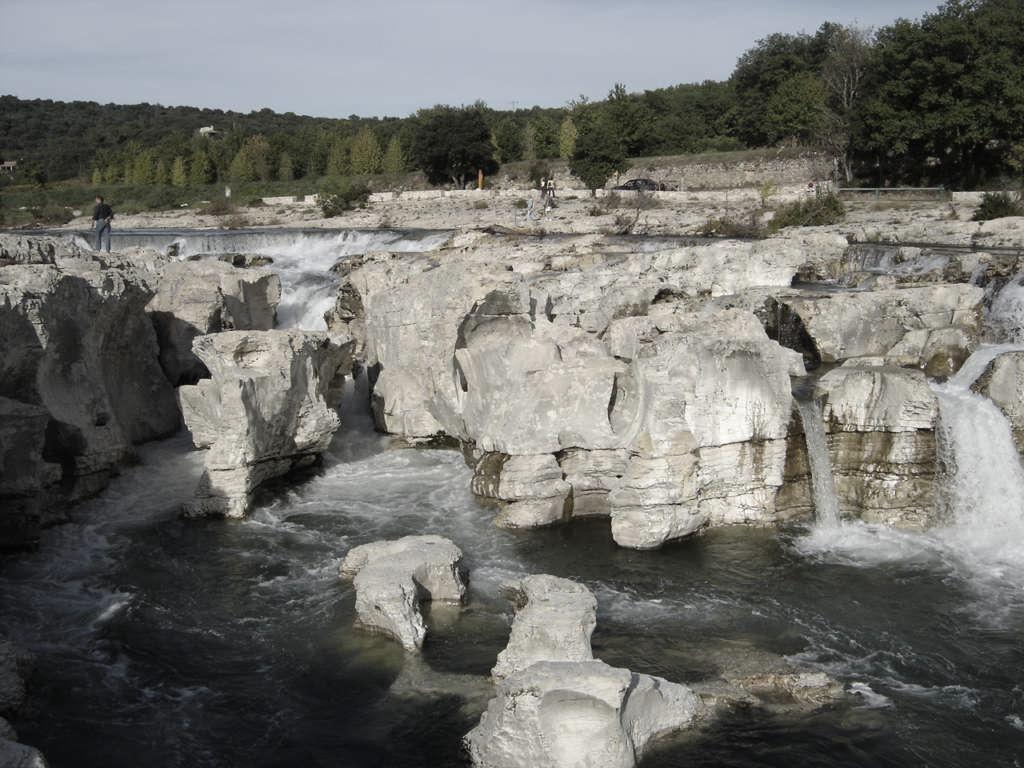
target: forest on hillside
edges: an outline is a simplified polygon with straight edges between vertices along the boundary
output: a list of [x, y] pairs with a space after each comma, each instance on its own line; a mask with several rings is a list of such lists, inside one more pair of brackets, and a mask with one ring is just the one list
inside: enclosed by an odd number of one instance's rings
[[[875, 185], [924, 184], [970, 187], [1018, 179], [1024, 169], [1024, 3], [1020, 0], [952, 0], [919, 20], [902, 20], [874, 31], [827, 23], [813, 33], [777, 33], [758, 41], [740, 57], [729, 80], [676, 85], [633, 93], [616, 84], [603, 101], [574, 100], [561, 107], [495, 111], [482, 102], [463, 107], [435, 106], [403, 118], [319, 118], [263, 110], [247, 113], [148, 104], [109, 105], [0, 97], [0, 156], [19, 163], [19, 175], [2, 183], [42, 184], [76, 178], [96, 185], [177, 186], [354, 176], [422, 170], [434, 184], [459, 184], [471, 171], [513, 161], [552, 158], [586, 160], [586, 153], [599, 154], [606, 169], [620, 158], [760, 147], [800, 146], [825, 150], [835, 156], [840, 182]], [[213, 125], [218, 133], [200, 137], [198, 128]]]

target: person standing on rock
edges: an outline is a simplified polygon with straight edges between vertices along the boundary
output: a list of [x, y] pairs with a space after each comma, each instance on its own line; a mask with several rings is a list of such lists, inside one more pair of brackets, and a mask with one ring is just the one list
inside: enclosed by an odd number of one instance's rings
[[110, 205], [106, 204], [102, 196], [97, 195], [95, 199], [96, 203], [93, 213], [92, 218], [96, 232], [96, 251], [104, 250], [104, 242], [106, 252], [110, 252], [111, 248], [111, 225], [114, 215], [113, 211]]

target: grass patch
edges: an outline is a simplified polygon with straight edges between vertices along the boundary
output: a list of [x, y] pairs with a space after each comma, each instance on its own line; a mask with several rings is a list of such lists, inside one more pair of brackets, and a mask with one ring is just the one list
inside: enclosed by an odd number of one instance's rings
[[772, 233], [788, 227], [799, 226], [824, 226], [838, 223], [844, 219], [846, 210], [841, 200], [832, 191], [823, 194], [819, 192], [812, 198], [807, 198], [788, 204], [780, 206], [775, 209], [775, 214], [768, 226]]

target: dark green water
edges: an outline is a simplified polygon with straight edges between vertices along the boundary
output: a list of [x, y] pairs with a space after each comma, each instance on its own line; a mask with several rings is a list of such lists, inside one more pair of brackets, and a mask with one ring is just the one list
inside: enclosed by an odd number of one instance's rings
[[[323, 469], [295, 487], [266, 494], [253, 518], [242, 522], [179, 520], [175, 506], [192, 491], [202, 461], [184, 436], [144, 449], [142, 462], [76, 514], [76, 522], [48, 531], [39, 552], [0, 563], [0, 609], [4, 631], [39, 657], [28, 711], [15, 722], [23, 740], [42, 749], [55, 768], [147, 766], [462, 766], [461, 737], [474, 725], [489, 689], [483, 679], [506, 640], [511, 609], [498, 595], [502, 579], [533, 571], [581, 579], [598, 595], [594, 654], [610, 663], [684, 682], [713, 677], [723, 658], [755, 649], [785, 655], [804, 667], [829, 671], [857, 692], [849, 702], [809, 715], [783, 718], [757, 710], [733, 711], [697, 735], [664, 744], [643, 766], [1015, 766], [1024, 760], [1024, 620], [1020, 584], [981, 582], [921, 539], [901, 538], [897, 553], [832, 556], [803, 553], [802, 530], [728, 529], [645, 553], [617, 548], [602, 521], [532, 532], [500, 531], [468, 492], [470, 472], [455, 452], [389, 449], [387, 439], [371, 433], [364, 414], [350, 414]], [[462, 612], [434, 612], [422, 663], [410, 663], [394, 643], [353, 631], [353, 593], [336, 571], [351, 545], [423, 531], [449, 536], [464, 549], [471, 580], [471, 598]]]

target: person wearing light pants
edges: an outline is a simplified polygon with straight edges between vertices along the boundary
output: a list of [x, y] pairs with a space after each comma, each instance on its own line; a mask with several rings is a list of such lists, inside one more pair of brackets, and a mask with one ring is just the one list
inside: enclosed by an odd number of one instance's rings
[[112, 209], [109, 205], [105, 203], [102, 196], [97, 195], [92, 218], [96, 232], [96, 251], [105, 250], [110, 253], [111, 247], [111, 223], [114, 216]]

